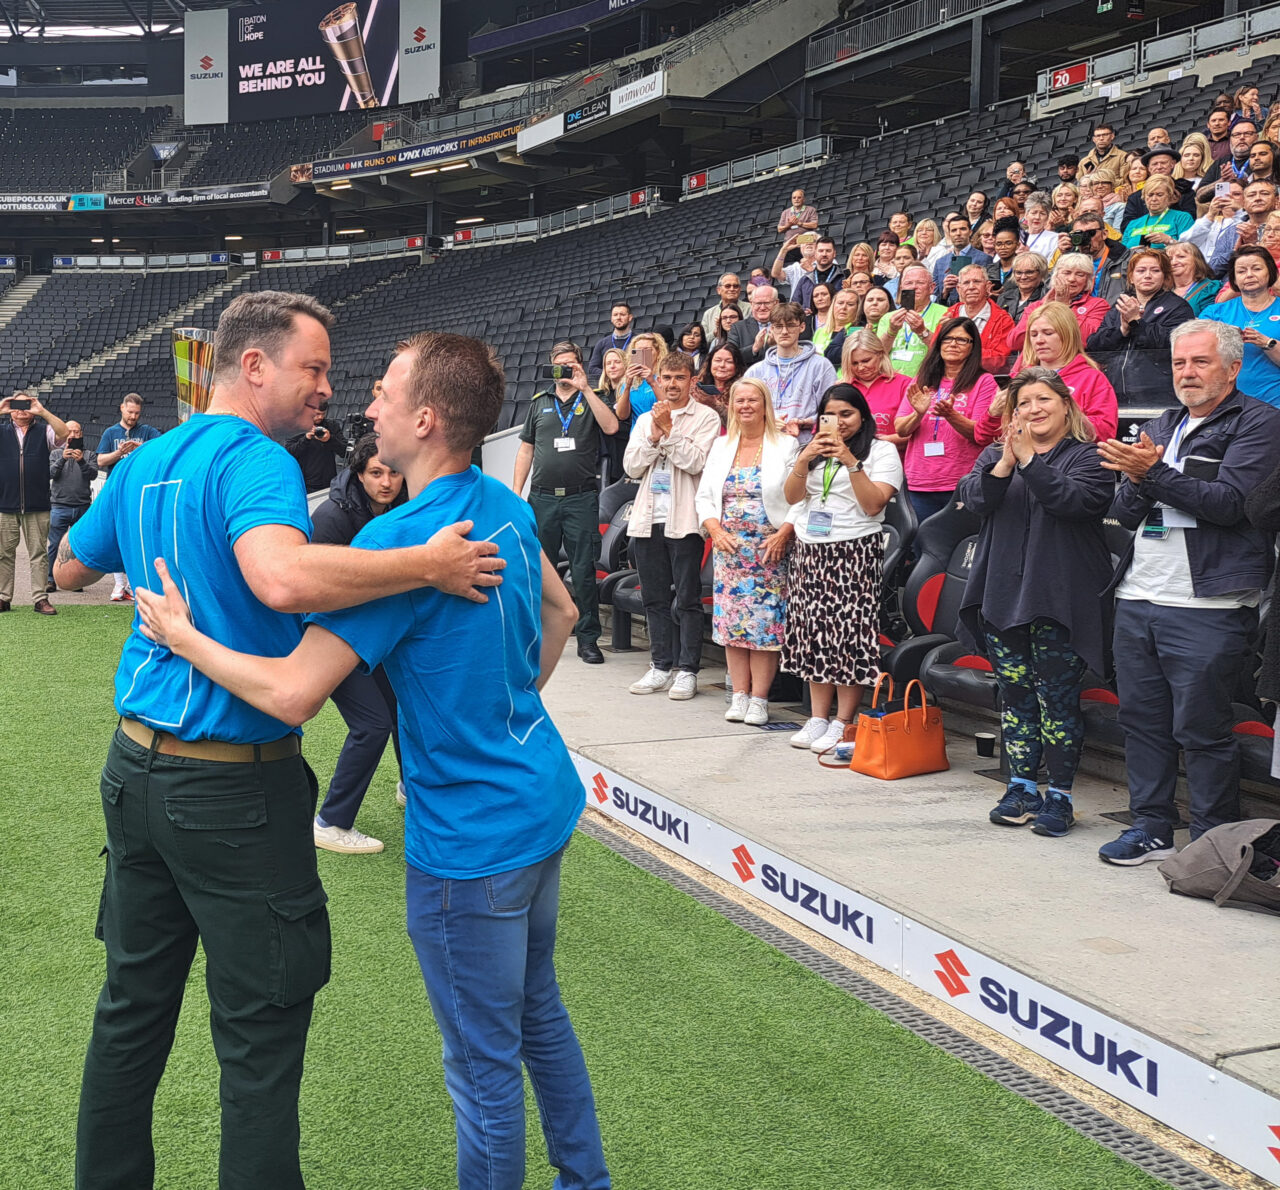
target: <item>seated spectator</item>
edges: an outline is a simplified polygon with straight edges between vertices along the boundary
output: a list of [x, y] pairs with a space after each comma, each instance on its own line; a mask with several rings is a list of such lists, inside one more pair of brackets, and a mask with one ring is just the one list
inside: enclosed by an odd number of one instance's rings
[[668, 351], [666, 340], [655, 331], [634, 335], [627, 351], [628, 365], [618, 389], [620, 397], [625, 397], [633, 423], [638, 416], [651, 410], [656, 400], [652, 381]]
[[621, 388], [628, 364], [626, 352], [616, 348], [608, 348], [604, 355], [600, 380], [595, 390], [601, 400], [614, 414], [618, 422], [618, 429], [609, 434], [600, 426], [600, 457], [605, 463], [604, 483], [608, 484], [623, 478], [622, 460], [631, 426], [631, 410], [629, 400]]
[[[1092, 296], [1094, 269], [1093, 259], [1085, 253], [1073, 252], [1060, 256], [1051, 274], [1047, 291], [1041, 302], [1057, 301], [1069, 306], [1079, 322], [1082, 339], [1086, 340], [1100, 325], [1110, 306], [1105, 300]], [[1019, 350], [1023, 344], [1028, 316], [1036, 311], [1037, 303], [1032, 303], [1010, 334], [1010, 350]]]
[[[1102, 224], [1107, 240], [1114, 242], [1117, 249], [1122, 249], [1121, 234], [1119, 229], [1106, 222], [1104, 206], [1100, 198], [1092, 196], [1082, 196], [1077, 206], [1076, 217], [1087, 214], [1096, 215]], [[1060, 241], [1060, 251], [1063, 250]]]
[[806, 314], [806, 320], [804, 337], [811, 340], [816, 327], [821, 323], [825, 321], [830, 311], [834, 294], [832, 288], [825, 283], [818, 283], [812, 287], [810, 294], [810, 304]]
[[[1099, 442], [1115, 436], [1118, 423], [1118, 403], [1114, 388], [1095, 362], [1083, 353], [1079, 324], [1067, 307], [1060, 302], [1048, 302], [1032, 315], [1024, 347], [1012, 370], [1015, 374], [1028, 367], [1043, 367], [1055, 371], [1067, 385], [1073, 399], [1093, 426]], [[975, 440], [982, 447], [997, 439], [1001, 431], [1002, 404], [989, 417], [980, 421], [975, 432]]]
[[1260, 245], [1240, 249], [1230, 260], [1228, 278], [1239, 296], [1205, 309], [1203, 320], [1223, 323], [1239, 328], [1243, 345], [1238, 381], [1240, 390], [1273, 406], [1280, 406], [1280, 340], [1273, 336], [1280, 334], [1280, 299], [1272, 291], [1277, 282], [1277, 265], [1270, 253]]
[[1192, 242], [1180, 242], [1169, 247], [1167, 253], [1174, 281], [1173, 292], [1188, 302], [1194, 317], [1199, 317], [1202, 311], [1213, 302], [1222, 283], [1211, 277], [1206, 260], [1198, 247]]
[[986, 193], [980, 190], [974, 190], [969, 193], [965, 203], [964, 212], [967, 218], [971, 232], [987, 217], [988, 199]]
[[1147, 193], [1151, 178], [1165, 177], [1173, 188], [1173, 194], [1168, 206], [1187, 215], [1187, 226], [1194, 220], [1196, 212], [1195, 189], [1190, 181], [1175, 179], [1173, 173], [1180, 160], [1178, 153], [1171, 146], [1158, 146], [1143, 156], [1142, 162], [1148, 173], [1148, 180], [1140, 193], [1132, 195], [1127, 199], [1120, 224], [1122, 231], [1127, 231], [1131, 222], [1143, 219], [1150, 210]]
[[869, 243], [860, 242], [851, 247], [846, 263], [846, 277], [860, 271], [870, 275], [874, 274], [876, 262], [876, 251]]
[[874, 330], [878, 326], [880, 319], [894, 309], [894, 299], [883, 286], [871, 286], [861, 300], [856, 319], [856, 325], [868, 327]]
[[913, 223], [911, 215], [905, 209], [891, 214], [888, 223], [888, 229], [898, 235], [900, 243], [905, 244], [915, 243], [912, 237]]
[[1242, 119], [1250, 121], [1261, 127], [1267, 117], [1269, 109], [1259, 103], [1259, 89], [1255, 84], [1246, 82], [1233, 93], [1233, 123]]
[[945, 508], [959, 479], [968, 473], [981, 449], [975, 442], [975, 425], [984, 418], [997, 394], [995, 379], [982, 368], [980, 334], [972, 319], [961, 317], [943, 321], [898, 411], [894, 432], [906, 440], [904, 464], [910, 500], [920, 521]]
[[775, 259], [773, 274], [775, 279], [785, 279], [790, 286], [790, 300], [799, 304], [809, 313], [813, 312], [812, 289], [821, 283], [835, 291], [843, 277], [843, 273], [835, 259], [836, 250], [834, 241], [828, 236], [820, 236], [813, 242], [811, 256], [806, 243], [801, 243], [801, 260], [795, 264], [787, 265], [782, 277], [778, 276], [778, 263]]
[[931, 219], [923, 219], [916, 224], [914, 236], [914, 246], [916, 247], [918, 259], [930, 269], [937, 259], [945, 250], [941, 243], [942, 235], [937, 223]]
[[1124, 270], [1128, 250], [1119, 240], [1108, 238], [1106, 226], [1101, 216], [1093, 212], [1080, 213], [1071, 225], [1070, 233], [1063, 236], [1060, 242], [1061, 252], [1068, 253], [1074, 251], [1088, 255], [1093, 263], [1094, 274], [1091, 294], [1110, 303], [1124, 289], [1127, 282]]
[[1108, 123], [1103, 122], [1096, 125], [1091, 135], [1093, 146], [1080, 161], [1080, 173], [1088, 173], [1098, 169], [1109, 169], [1116, 178], [1123, 176], [1126, 154], [1115, 143], [1115, 128]]
[[1216, 107], [1208, 114], [1205, 131], [1205, 137], [1209, 144], [1212, 161], [1215, 168], [1211, 172], [1218, 176], [1221, 163], [1231, 154], [1230, 136], [1231, 110], [1225, 107]]
[[650, 646], [650, 669], [628, 689], [639, 696], [667, 690], [670, 700], [689, 700], [696, 695], [702, 648], [701, 579], [703, 540], [696, 508], [696, 494], [706, 459], [722, 428], [715, 411], [692, 400], [693, 372], [691, 359], [675, 351], [661, 361], [656, 378], [662, 399], [639, 418], [628, 442], [623, 462], [628, 475], [640, 482], [628, 524], [629, 552], [639, 574]]
[[1280, 211], [1276, 211], [1269, 214], [1261, 230], [1261, 245], [1271, 254], [1272, 258], [1280, 265]]
[[1126, 269], [1127, 291], [1118, 295], [1098, 330], [1086, 340], [1086, 349], [1095, 356], [1119, 398], [1125, 405], [1163, 406], [1172, 398], [1172, 374], [1169, 362], [1170, 335], [1175, 327], [1194, 318], [1190, 304], [1173, 292], [1174, 279], [1167, 253], [1153, 248], [1138, 248], [1129, 254]]
[[826, 284], [834, 291], [840, 287], [844, 274], [836, 258], [836, 243], [829, 235], [820, 235], [815, 243], [815, 265], [812, 284]]
[[1273, 185], [1277, 184], [1276, 165], [1277, 145], [1260, 137], [1250, 148], [1249, 169], [1251, 179], [1255, 181], [1264, 180], [1269, 182]]
[[1004, 179], [996, 190], [996, 197], [1005, 197], [1011, 195], [1014, 187], [1027, 179], [1025, 163], [1019, 160], [1015, 160], [1006, 167]]
[[854, 331], [845, 338], [841, 359], [840, 382], [853, 385], [862, 392], [876, 425], [876, 436], [895, 446], [905, 446], [906, 440], [896, 433], [894, 426], [898, 410], [913, 382], [911, 378], [895, 372], [883, 344], [874, 331], [864, 327]]
[[1079, 200], [1079, 190], [1074, 184], [1067, 182], [1059, 184], [1052, 192], [1052, 206], [1048, 225], [1055, 230], [1061, 230], [1069, 226]]
[[931, 269], [935, 291], [941, 295], [939, 301], [945, 305], [957, 301], [955, 289], [959, 270], [969, 264], [989, 265], [993, 262], [989, 255], [970, 245], [970, 225], [964, 215], [956, 215], [948, 222], [947, 229], [952, 249], [940, 257]]
[[1020, 229], [1016, 217], [1010, 216], [998, 219], [993, 228], [992, 240], [994, 252], [992, 263], [988, 265], [986, 271], [993, 296], [999, 294], [1006, 284], [1012, 280], [1013, 262], [1017, 255], [1020, 241]]
[[1024, 212], [1023, 220], [1025, 232], [1024, 245], [1027, 251], [1037, 252], [1047, 260], [1053, 256], [1057, 250], [1057, 231], [1050, 226], [1052, 203], [1050, 196], [1042, 191], [1038, 191], [1030, 195], [1023, 206]]
[[1008, 313], [1016, 326], [1028, 308], [1042, 299], [1046, 290], [1049, 271], [1048, 261], [1041, 254], [1023, 251], [1014, 257], [1011, 278], [1006, 282], [996, 300], [998, 305]]
[[1277, 189], [1270, 182], [1245, 183], [1242, 199], [1245, 217], [1237, 222], [1234, 229], [1223, 228], [1209, 257], [1210, 270], [1219, 277], [1228, 271], [1230, 259], [1239, 248], [1260, 244], [1261, 230], [1269, 215], [1277, 209]]
[[750, 315], [732, 327], [728, 341], [738, 349], [744, 363], [749, 367], [763, 357], [767, 344], [770, 318], [777, 303], [777, 291], [771, 286], [757, 286], [750, 293]]
[[1208, 262], [1213, 258], [1220, 236], [1229, 235], [1229, 243], [1232, 251], [1237, 246], [1236, 225], [1247, 218], [1243, 208], [1244, 188], [1238, 181], [1227, 182], [1228, 193], [1220, 196], [1215, 193], [1218, 183], [1208, 184], [1197, 191], [1197, 218], [1190, 228], [1179, 237], [1180, 241], [1195, 245]]
[[834, 367], [839, 367], [845, 338], [849, 330], [853, 329], [859, 306], [859, 299], [852, 291], [841, 290], [835, 294], [826, 316], [815, 328], [811, 340], [816, 350], [824, 354]]
[[791, 205], [782, 212], [778, 222], [777, 232], [785, 238], [792, 238], [801, 232], [817, 230], [819, 223], [818, 210], [807, 202], [805, 192], [802, 188], [796, 188], [791, 195]]
[[1158, 145], [1164, 145], [1168, 146], [1172, 144], [1171, 136], [1167, 128], [1156, 126], [1149, 130], [1147, 136], [1147, 148], [1150, 149], [1154, 148]]
[[765, 269], [756, 265], [751, 270], [747, 285], [748, 284], [749, 289], [763, 285], [771, 285], [772, 283]]
[[1057, 174], [1061, 183], [1076, 183], [1078, 175], [1080, 159], [1078, 155], [1073, 153], [1066, 153], [1059, 157], [1057, 163]]
[[835, 382], [835, 369], [823, 355], [815, 351], [813, 344], [799, 342], [805, 322], [803, 312], [796, 303], [780, 303], [772, 312], [769, 331], [772, 342], [763, 360], [748, 368], [745, 377], [762, 381], [769, 392], [775, 412], [785, 431], [791, 434], [807, 434], [813, 429], [815, 412], [821, 395]]
[[[988, 817], [996, 825], [1031, 825], [1035, 834], [1063, 837], [1074, 823], [1071, 791], [1085, 737], [1079, 699], [1087, 672], [1106, 673], [1110, 622], [1099, 596], [1113, 571], [1102, 524], [1114, 491], [1114, 482], [1099, 460], [1092, 427], [1057, 374], [1046, 368], [1027, 368], [1014, 379], [1008, 393], [1001, 442], [986, 448], [956, 488], [955, 497], [983, 521], [961, 605], [957, 636], [990, 659], [1001, 697], [1002, 750], [1010, 771], [1006, 793]], [[1042, 761], [1048, 769], [1048, 790], [1042, 797], [1036, 785]]]
[[878, 236], [873, 274], [876, 283], [882, 285], [897, 276], [897, 271], [893, 262], [899, 245], [898, 237], [890, 231], [885, 231]]
[[741, 282], [737, 273], [726, 272], [719, 279], [716, 291], [718, 300], [703, 311], [699, 320], [709, 340], [717, 334], [716, 323], [724, 306], [731, 304], [737, 309], [740, 316], [745, 316], [749, 311], [748, 303], [741, 298]]
[[737, 303], [722, 306], [719, 311], [713, 327], [713, 335], [709, 345], [709, 350], [713, 350], [717, 347], [728, 342], [732, 327], [743, 319]]
[[901, 244], [894, 254], [893, 264], [897, 274], [885, 282], [884, 287], [895, 299], [900, 285], [901, 274], [904, 269], [918, 260], [917, 250], [913, 245]]
[[1173, 178], [1187, 181], [1197, 190], [1212, 166], [1212, 155], [1209, 143], [1202, 133], [1194, 132], [1189, 134], [1183, 139], [1179, 152], [1179, 161], [1173, 172]]
[[902, 466], [896, 448], [877, 439], [871, 412], [862, 394], [853, 385], [837, 384], [824, 393], [817, 412], [836, 416], [835, 430], [817, 434], [796, 457], [786, 479], [784, 498], [792, 506], [788, 516], [796, 535], [789, 570], [789, 594], [781, 667], [809, 683], [811, 714], [801, 731], [791, 737], [791, 746], [821, 753], [833, 748], [855, 716], [865, 688], [879, 676], [879, 613], [884, 547], [881, 525], [886, 504], [902, 486]]
[[611, 332], [597, 340], [593, 347], [587, 367], [588, 376], [599, 379], [605, 351], [611, 348], [626, 351], [635, 333], [634, 315], [630, 306], [626, 301], [617, 301], [612, 305], [610, 314]]
[[799, 448], [795, 440], [781, 432], [766, 386], [747, 377], [735, 383], [730, 398], [728, 432], [711, 447], [696, 495], [697, 516], [713, 547], [712, 639], [725, 649], [726, 665], [733, 695], [725, 720], [759, 726], [769, 721], [768, 697], [777, 671], [784, 637], [788, 590], [786, 558], [795, 530], [787, 519], [789, 506], [784, 494], [786, 480]]
[[734, 345], [726, 343], [714, 348], [709, 354], [692, 393], [695, 400], [714, 409], [721, 420], [722, 427], [727, 425], [730, 392], [735, 382], [745, 374], [746, 369], [741, 354]]
[[990, 287], [986, 269], [977, 263], [961, 268], [956, 289], [960, 300], [947, 310], [946, 319], [967, 318], [976, 325], [980, 333], [982, 366], [990, 372], [1003, 372], [1010, 352], [1008, 336], [1014, 325], [1009, 314], [990, 299]]
[[1240, 119], [1232, 124], [1229, 134], [1229, 153], [1221, 158], [1219, 166], [1221, 180], [1236, 180], [1247, 183], [1251, 179], [1250, 170], [1250, 151], [1254, 143], [1258, 138], [1258, 126], [1250, 120]]
[[[875, 327], [891, 357], [895, 371], [914, 377], [929, 349], [929, 342], [934, 332], [946, 316], [946, 307], [933, 301], [934, 282], [928, 271], [922, 265], [912, 265], [903, 276], [899, 297], [899, 308], [886, 313], [881, 317]], [[906, 293], [914, 293], [914, 298], [909, 308], [902, 305]]]
[[1147, 182], [1142, 192], [1142, 201], [1147, 214], [1127, 220], [1122, 241], [1129, 248], [1153, 245], [1167, 246], [1175, 242], [1182, 233], [1190, 229], [1193, 220], [1191, 216], [1173, 205], [1178, 196], [1175, 180], [1161, 175], [1153, 175]]

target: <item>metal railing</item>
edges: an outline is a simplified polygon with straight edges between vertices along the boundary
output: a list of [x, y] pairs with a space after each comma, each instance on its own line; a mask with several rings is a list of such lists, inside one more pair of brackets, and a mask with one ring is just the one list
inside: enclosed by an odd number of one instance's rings
[[540, 217], [469, 228], [456, 232], [445, 242], [454, 249], [475, 247], [536, 239], [619, 218], [631, 214], [650, 212], [659, 202], [658, 187], [644, 187]]
[[828, 137], [815, 137], [690, 173], [684, 177], [682, 186], [683, 198], [695, 197], [754, 180], [780, 170], [815, 165], [831, 157], [833, 141]]
[[1272, 40], [1280, 35], [1280, 5], [1272, 5], [1199, 25], [1171, 34], [1154, 37], [1120, 49], [1041, 72], [1038, 76], [1036, 94], [1039, 103], [1044, 104], [1052, 97], [1100, 82], [1127, 78], [1144, 82], [1151, 70], [1177, 66], [1192, 67], [1201, 58], [1231, 49], [1243, 56], [1257, 43]]
[[831, 66], [856, 56], [927, 31], [932, 31], [985, 10], [1009, 6], [1009, 0], [911, 0], [904, 4], [865, 16], [810, 39], [807, 50], [806, 71], [811, 72]]

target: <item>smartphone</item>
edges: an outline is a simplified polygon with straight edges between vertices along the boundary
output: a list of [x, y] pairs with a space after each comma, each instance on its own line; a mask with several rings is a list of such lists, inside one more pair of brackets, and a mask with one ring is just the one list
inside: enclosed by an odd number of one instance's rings
[[953, 257], [947, 271], [956, 276], [962, 268], [966, 267], [972, 263], [972, 258], [966, 255]]
[[1224, 181], [1218, 181], [1214, 187], [1214, 198], [1230, 198], [1231, 186], [1230, 182]]
[[635, 353], [636, 362], [647, 368], [652, 368], [653, 362], [653, 348], [646, 344], [638, 346]]
[[838, 416], [833, 414], [824, 413], [819, 416], [819, 423], [818, 434], [838, 439], [839, 438], [838, 427]]
[[1139, 237], [1139, 244], [1143, 247], [1147, 247], [1151, 245], [1152, 241], [1152, 237], [1148, 235], [1143, 235]]
[[916, 303], [916, 294], [914, 290], [910, 289], [904, 289], [899, 291], [899, 305], [901, 309], [914, 310]]
[[572, 366], [560, 365], [544, 365], [541, 369], [541, 379], [555, 381], [569, 380], [573, 378], [574, 370]]
[[719, 391], [714, 383], [699, 383], [698, 388], [704, 393], [711, 396], [719, 396]]
[[80, 436], [68, 438], [64, 446], [64, 450], [84, 450], [84, 438]]
[[12, 410], [30, 410], [31, 406], [31, 402], [30, 398], [12, 398], [8, 407]]

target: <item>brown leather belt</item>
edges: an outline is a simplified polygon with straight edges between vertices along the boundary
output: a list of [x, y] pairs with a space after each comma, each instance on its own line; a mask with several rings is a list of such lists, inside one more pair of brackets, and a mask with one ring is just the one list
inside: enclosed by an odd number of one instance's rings
[[300, 754], [300, 738], [295, 733], [260, 745], [246, 744], [234, 744], [209, 740], [185, 741], [165, 732], [157, 732], [140, 722], [127, 718], [121, 718], [119, 729], [131, 740], [148, 749], [154, 748], [159, 754], [224, 763], [254, 763], [255, 747], [262, 762], [271, 762]]

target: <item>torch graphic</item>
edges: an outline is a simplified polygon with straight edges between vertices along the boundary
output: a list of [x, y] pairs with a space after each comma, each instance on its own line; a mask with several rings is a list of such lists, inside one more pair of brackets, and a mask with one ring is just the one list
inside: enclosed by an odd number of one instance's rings
[[328, 45], [348, 83], [357, 104], [361, 109], [380, 106], [369, 71], [356, 3], [344, 3], [328, 14], [319, 25], [320, 33]]
[[173, 328], [172, 333], [172, 345], [177, 384], [179, 421], [185, 421], [194, 413], [204, 412], [210, 403], [213, 387], [212, 379], [214, 347], [214, 332], [201, 328]]

